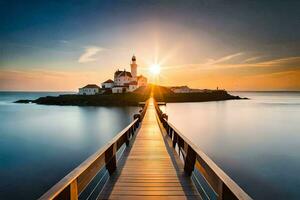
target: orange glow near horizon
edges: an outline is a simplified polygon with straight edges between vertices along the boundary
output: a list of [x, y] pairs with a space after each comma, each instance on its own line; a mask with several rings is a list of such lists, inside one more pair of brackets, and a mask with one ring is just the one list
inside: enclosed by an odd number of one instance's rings
[[[145, 68], [139, 69], [139, 74], [147, 75], [149, 82], [165, 86], [186, 85], [192, 88], [204, 88], [213, 89], [217, 87], [226, 89], [227, 90], [256, 90], [260, 91], [267, 90], [300, 90], [300, 70], [292, 70], [286, 71], [280, 70], [273, 72], [269, 72], [268, 70], [277, 67], [269, 66], [266, 67], [266, 72], [249, 74], [245, 74], [244, 69], [250, 71], [248, 68], [240, 67], [225, 69], [221, 68], [203, 69], [192, 68], [191, 66], [187, 65], [188, 66], [178, 67], [160, 66], [160, 74], [149, 73], [149, 68]], [[78, 88], [90, 83], [101, 85], [100, 83], [112, 77], [115, 68], [111, 69], [92, 71], [63, 71], [19, 70], [0, 70], [0, 90], [31, 91], [77, 91]], [[261, 66], [254, 66], [255, 68], [259, 68]]]
[[[256, 58], [243, 57], [245, 54], [239, 53], [222, 57], [212, 60], [203, 61], [198, 63], [189, 63], [178, 65], [171, 65], [168, 63], [181, 63], [174, 50], [164, 56], [159, 57], [158, 52], [154, 54], [154, 58], [149, 56], [150, 52], [144, 52], [148, 59], [142, 58], [142, 56], [137, 56], [138, 74], [142, 74], [148, 77], [148, 82], [166, 86], [179, 86], [186, 85], [192, 88], [201, 88], [214, 89], [217, 87], [228, 90], [251, 90], [255, 91], [272, 90], [291, 90], [295, 91], [300, 90], [300, 71], [298, 68], [300, 61], [300, 57], [291, 57], [276, 59], [267, 59], [264, 61], [256, 61]], [[76, 91], [81, 87], [87, 84], [95, 84], [99, 85], [104, 81], [108, 79], [112, 79], [114, 71], [118, 69], [115, 65], [125, 66], [129, 71], [128, 56], [124, 56], [124, 65], [121, 61], [115, 60], [121, 64], [105, 64], [112, 67], [98, 68], [96, 63], [93, 65], [90, 64], [72, 69], [64, 70], [55, 69], [51, 70], [27, 69], [20, 70], [14, 69], [0, 69], [0, 90], [31, 91]], [[232, 62], [237, 58], [241, 60]]]

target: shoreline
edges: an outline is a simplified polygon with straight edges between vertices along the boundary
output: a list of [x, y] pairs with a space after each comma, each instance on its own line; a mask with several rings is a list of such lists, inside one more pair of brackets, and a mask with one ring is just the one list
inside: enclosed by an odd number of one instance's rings
[[[73, 106], [138, 106], [140, 102], [145, 102], [150, 96], [149, 92], [145, 94], [141, 93], [125, 93], [121, 94], [109, 94], [87, 95], [67, 94], [56, 96], [51, 96], [41, 97], [37, 99], [33, 100], [27, 99], [23, 99], [15, 101], [14, 103], [21, 103], [25, 104], [32, 103], [43, 105], [50, 105]], [[223, 90], [218, 90], [220, 91], [216, 91], [193, 93], [169, 93], [161, 94], [155, 93], [153, 97], [158, 101], [168, 103], [175, 103], [198, 102], [221, 101], [230, 100], [238, 100], [249, 99], [247, 98], [240, 98], [242, 97], [232, 95]]]

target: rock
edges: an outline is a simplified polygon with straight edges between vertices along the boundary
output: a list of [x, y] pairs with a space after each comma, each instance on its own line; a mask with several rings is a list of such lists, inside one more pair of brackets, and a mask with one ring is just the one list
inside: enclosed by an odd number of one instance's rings
[[19, 100], [14, 102], [15, 103], [24, 103], [25, 104], [32, 103], [33, 100]]

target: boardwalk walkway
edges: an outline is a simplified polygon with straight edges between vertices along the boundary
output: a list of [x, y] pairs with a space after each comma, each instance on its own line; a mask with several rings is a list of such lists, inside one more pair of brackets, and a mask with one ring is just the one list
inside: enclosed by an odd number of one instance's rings
[[125, 150], [124, 154], [118, 164], [117, 170], [110, 178], [103, 190], [99, 196], [99, 199], [182, 199], [201, 199], [197, 191], [190, 178], [184, 174], [183, 166], [179, 159], [179, 158], [167, 144], [160, 129], [159, 124], [156, 118], [156, 113], [152, 100], [150, 100], [149, 105], [139, 131], [136, 136], [135, 140], [131, 146]]

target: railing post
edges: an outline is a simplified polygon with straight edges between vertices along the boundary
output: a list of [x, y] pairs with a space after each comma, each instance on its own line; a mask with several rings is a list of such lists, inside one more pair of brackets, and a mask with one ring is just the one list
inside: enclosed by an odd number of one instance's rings
[[172, 129], [169, 125], [168, 127], [168, 135], [170, 138], [171, 131]]
[[221, 185], [220, 191], [221, 189], [221, 193], [218, 197], [218, 199], [223, 200], [237, 200], [240, 198], [237, 198], [229, 188], [223, 183]]
[[78, 200], [78, 190], [77, 183], [77, 179], [75, 179], [70, 185], [70, 200]]
[[130, 133], [132, 137], [133, 136], [135, 131], [135, 126], [134, 126], [130, 129]]
[[67, 187], [58, 195], [54, 198], [52, 199], [57, 200], [78, 200], [78, 194], [77, 179], [75, 179], [71, 184]]
[[116, 169], [116, 143], [112, 144], [105, 152], [105, 158], [106, 168], [109, 172], [109, 173], [111, 176]]
[[193, 172], [196, 160], [196, 152], [189, 146], [188, 145], [187, 152], [185, 160], [184, 169], [185, 173], [189, 176], [191, 176], [192, 172]]
[[140, 121], [141, 123], [141, 115], [139, 114], [135, 114], [134, 116], [134, 120], [137, 119], [139, 120], [134, 124], [134, 129], [138, 128], [139, 126]]
[[166, 121], [162, 119], [164, 129], [165, 128], [167, 128], [167, 122]]
[[132, 128], [131, 127], [128, 131], [127, 129], [126, 136], [126, 146], [129, 146], [129, 141]]
[[178, 137], [177, 133], [175, 132], [174, 132], [172, 144], [173, 144], [173, 148], [177, 147], [176, 146], [177, 141]]

